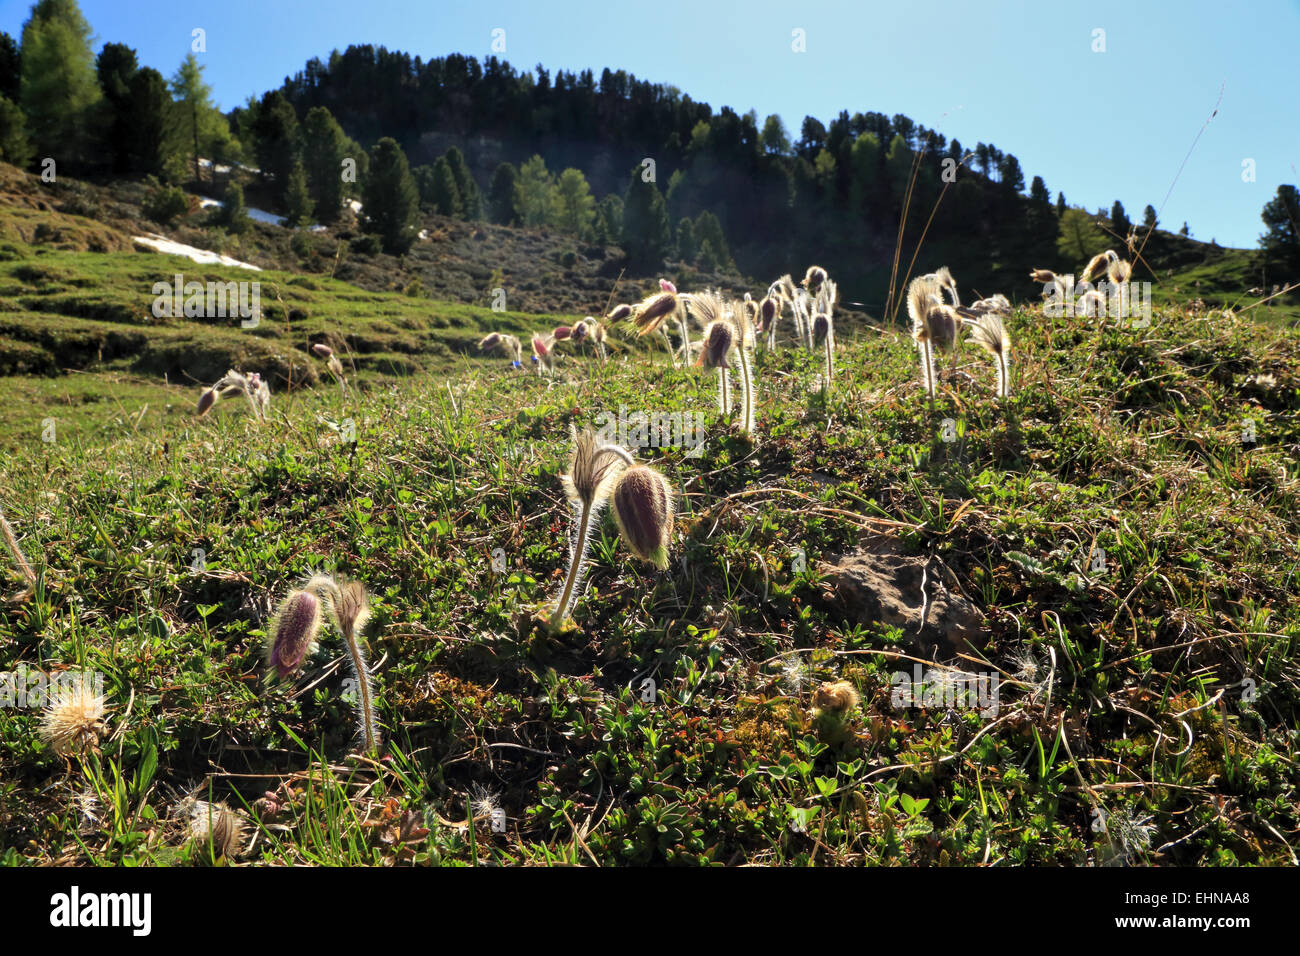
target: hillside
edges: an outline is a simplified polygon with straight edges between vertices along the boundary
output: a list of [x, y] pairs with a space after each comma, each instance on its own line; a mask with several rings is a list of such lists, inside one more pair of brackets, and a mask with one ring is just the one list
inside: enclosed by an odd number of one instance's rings
[[[791, 345], [757, 354], [758, 426], [752, 439], [718, 413], [713, 375], [668, 368], [663, 351], [625, 350], [609, 365], [570, 355], [552, 380], [469, 355], [469, 343], [487, 327], [543, 328], [559, 319], [370, 291], [328, 276], [265, 272], [269, 320], [258, 330], [145, 319], [151, 283], [175, 269], [174, 258], [29, 246], [9, 235], [0, 272], [4, 353], [15, 374], [0, 380], [9, 447], [0, 462], [4, 509], [39, 577], [33, 597], [0, 608], [0, 668], [101, 671], [110, 704], [99, 755], [67, 762], [39, 743], [39, 710], [0, 710], [0, 843], [5, 863], [176, 863], [212, 860], [212, 847], [188, 839], [192, 798], [225, 802], [245, 817], [233, 863], [1114, 864], [1296, 864], [1300, 624], [1299, 331], [1179, 302], [1141, 331], [1020, 307], [1012, 316], [1014, 395], [993, 402], [988, 362], [970, 347], [930, 407], [919, 388], [914, 343], [897, 330], [846, 322], [829, 400], [814, 389], [818, 358]], [[698, 458], [681, 447], [631, 449], [672, 481], [679, 511], [666, 571], [633, 561], [608, 514], [598, 524], [573, 630], [550, 637], [531, 622], [561, 588], [571, 516], [559, 482], [571, 449], [570, 432], [620, 412], [699, 414], [705, 433]], [[345, 655], [335, 634], [285, 683], [264, 681], [262, 644], [271, 611], [303, 575], [324, 568], [366, 583], [375, 611], [368, 631], [384, 750], [380, 761], [357, 755]], [[195, 419], [196, 383], [232, 361], [300, 371], [306, 388], [273, 388], [271, 419], [261, 427], [237, 401]], [[335, 389], [305, 350], [312, 340], [348, 343], [359, 388]], [[983, 713], [943, 695], [977, 674], [1001, 682], [995, 709]], [[815, 711], [820, 683], [847, 680], [862, 700], [841, 719]], [[54, 404], [85, 372], [108, 399], [89, 410]], [[940, 694], [928, 707], [897, 703], [897, 671]], [[43, 443], [31, 429], [49, 413], [60, 420], [59, 438]], [[70, 233], [95, 234], [99, 221], [60, 212]], [[0, 565], [7, 593], [23, 586], [6, 555]], [[185, 272], [235, 279], [234, 270], [186, 267]]]

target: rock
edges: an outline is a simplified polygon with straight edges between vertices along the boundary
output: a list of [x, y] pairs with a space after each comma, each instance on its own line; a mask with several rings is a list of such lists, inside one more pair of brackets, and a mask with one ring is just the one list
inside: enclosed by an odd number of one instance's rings
[[[897, 627], [924, 652], [938, 651], [950, 655], [962, 650], [984, 647], [988, 640], [988, 625], [981, 611], [965, 596], [955, 575], [939, 558], [907, 554], [898, 541], [884, 536], [867, 539], [860, 550], [821, 562], [820, 569], [826, 576], [824, 597], [848, 620], [866, 624], [878, 622]], [[927, 597], [921, 594], [923, 580]]]

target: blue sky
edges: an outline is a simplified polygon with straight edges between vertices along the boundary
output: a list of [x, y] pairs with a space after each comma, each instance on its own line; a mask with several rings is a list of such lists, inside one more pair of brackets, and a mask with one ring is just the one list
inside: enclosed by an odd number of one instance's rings
[[[647, 79], [673, 84], [699, 101], [782, 116], [794, 137], [805, 114], [829, 121], [840, 109], [902, 113], [971, 147], [980, 139], [1018, 156], [1028, 178], [1038, 174], [1072, 203], [1107, 208], [1118, 197], [1135, 220], [1150, 202], [1173, 229], [1188, 221], [1194, 237], [1236, 246], [1255, 246], [1262, 227], [1258, 213], [1280, 183], [1300, 180], [1300, 122], [1293, 68], [1300, 31], [1300, 0], [1261, 0], [1242, 6], [1196, 0], [1177, 2], [942, 2], [919, 0], [884, 5], [869, 2], [666, 0], [648, 3], [537, 0], [533, 2], [354, 0], [226, 0], [220, 4], [161, 0], [80, 0], [100, 43], [125, 42], [138, 50], [142, 62], [170, 75], [188, 50], [195, 26], [207, 32], [206, 75], [224, 109], [277, 85], [311, 58], [364, 41], [428, 58], [456, 51], [480, 57], [490, 52], [493, 28], [505, 29], [505, 58], [518, 68], [570, 69], [620, 67]], [[0, 0], [0, 29], [17, 36], [31, 6], [28, 0]], [[1178, 168], [1217, 103], [1218, 109], [1165, 203]], [[792, 30], [805, 30], [806, 53], [792, 51]], [[1254, 159], [1256, 182], [1243, 182], [1243, 160]], [[1104, 30], [1105, 52], [1092, 52], [1097, 29]]]

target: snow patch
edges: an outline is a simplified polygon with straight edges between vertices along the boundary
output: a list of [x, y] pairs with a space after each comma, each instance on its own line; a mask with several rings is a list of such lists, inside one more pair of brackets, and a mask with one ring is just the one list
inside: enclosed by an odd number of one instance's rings
[[260, 267], [224, 255], [183, 244], [159, 235], [151, 233], [147, 236], [132, 236], [134, 243], [164, 254], [186, 257], [199, 264], [208, 265], [220, 265], [243, 268], [262, 272]]

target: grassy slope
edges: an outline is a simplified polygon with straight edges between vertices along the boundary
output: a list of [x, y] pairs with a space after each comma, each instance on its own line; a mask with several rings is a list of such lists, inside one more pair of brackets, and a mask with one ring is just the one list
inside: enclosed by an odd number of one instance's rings
[[[16, 449], [41, 431], [43, 420], [52, 417], [86, 437], [177, 423], [202, 388], [232, 367], [269, 375], [276, 391], [289, 387], [290, 366], [297, 385], [318, 385], [325, 370], [309, 353], [312, 342], [329, 342], [343, 355], [351, 377], [364, 386], [423, 372], [447, 372], [464, 361], [486, 329], [520, 332], [569, 319], [502, 312], [456, 303], [365, 290], [328, 277], [199, 265], [181, 257], [148, 253], [118, 254], [40, 250], [9, 243], [0, 245], [0, 400], [7, 408], [0, 431], [0, 447]], [[152, 285], [158, 281], [172, 282], [179, 271], [187, 282], [259, 281], [263, 319], [256, 329], [244, 329], [235, 315], [222, 319], [154, 318]], [[141, 416], [141, 400], [151, 405]]]
[[[114, 710], [102, 757], [71, 769], [38, 744], [31, 711], [0, 711], [0, 840], [10, 861], [172, 862], [192, 859], [175, 808], [180, 795], [198, 792], [244, 807], [278, 786], [287, 805], [274, 814], [260, 804], [259, 841], [243, 862], [636, 862], [883, 863], [1076, 862], [1293, 863], [1297, 828], [1300, 593], [1297, 332], [1174, 312], [1140, 332], [1017, 313], [1017, 393], [1004, 409], [988, 401], [989, 368], [967, 351], [973, 383], [950, 388], [932, 411], [919, 399], [912, 343], [895, 333], [842, 335], [834, 400], [808, 394], [816, 362], [794, 350], [760, 358], [759, 440], [754, 446], [716, 417], [713, 380], [634, 361], [598, 368], [570, 359], [555, 383], [476, 360], [449, 382], [424, 377], [345, 395], [330, 388], [277, 396], [273, 423], [258, 429], [233, 401], [203, 422], [177, 415], [164, 433], [102, 442], [34, 444], [0, 466], [6, 508], [30, 556], [46, 565], [37, 599], [0, 611], [0, 664], [101, 669]], [[644, 449], [681, 493], [673, 564], [661, 574], [633, 563], [604, 518], [572, 637], [544, 641], [520, 623], [559, 589], [569, 517], [558, 479], [569, 450], [568, 428], [619, 408], [702, 411], [710, 424], [702, 458]], [[822, 559], [862, 541], [864, 526], [945, 561], [990, 620], [990, 642], [951, 664], [1004, 673], [1000, 716], [889, 708], [890, 673], [917, 651], [904, 633], [846, 620], [824, 596]], [[299, 682], [270, 688], [261, 680], [261, 631], [270, 609], [301, 574], [324, 567], [361, 578], [377, 596], [370, 638], [388, 754], [378, 767], [348, 759], [354, 731], [338, 637], [326, 637]], [[817, 725], [808, 710], [814, 682], [840, 676], [859, 687], [864, 707], [841, 733]], [[505, 835], [463, 824], [485, 789], [511, 818]], [[635, 690], [647, 673], [659, 682], [658, 702], [642, 706]], [[329, 422], [357, 421], [357, 446], [341, 445]], [[1109, 557], [1104, 575], [1086, 573], [1094, 544]], [[958, 442], [937, 440], [945, 416], [958, 423]], [[1258, 444], [1242, 446], [1243, 419], [1257, 421]], [[1094, 829], [1096, 808], [1108, 815], [1111, 837]], [[1242, 678], [1256, 681], [1258, 698], [1242, 699]], [[791, 567], [796, 547], [809, 556], [803, 573]], [[499, 547], [508, 570], [491, 570]]]

